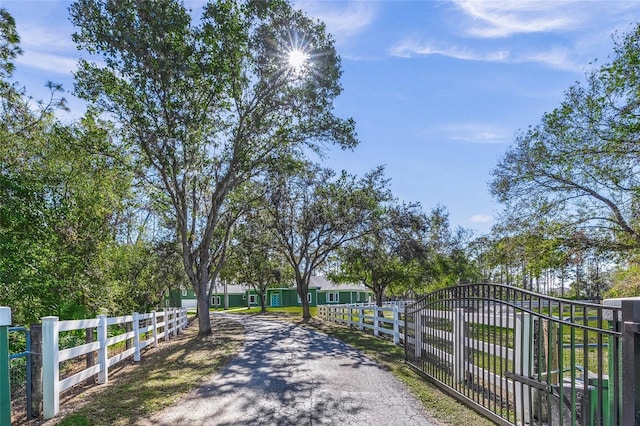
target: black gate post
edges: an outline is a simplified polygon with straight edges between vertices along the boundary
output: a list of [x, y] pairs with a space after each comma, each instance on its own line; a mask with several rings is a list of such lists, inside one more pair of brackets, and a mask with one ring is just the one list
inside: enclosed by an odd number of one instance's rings
[[31, 392], [32, 417], [38, 418], [42, 415], [43, 409], [43, 398], [42, 375], [42, 324], [38, 323], [30, 325], [31, 341], [31, 389], [26, 391]]
[[640, 350], [637, 349], [640, 347], [640, 299], [635, 300], [631, 299], [627, 300], [622, 299], [622, 306], [622, 396], [623, 400], [622, 409], [622, 425], [640, 425]]

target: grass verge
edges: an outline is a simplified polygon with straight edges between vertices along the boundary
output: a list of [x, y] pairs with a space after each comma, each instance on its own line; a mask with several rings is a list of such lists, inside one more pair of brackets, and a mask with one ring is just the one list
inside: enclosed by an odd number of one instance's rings
[[244, 339], [244, 331], [239, 323], [214, 316], [212, 322], [214, 335], [202, 338], [198, 336], [197, 323], [192, 324], [176, 338], [160, 345], [144, 354], [140, 363], [124, 367], [111, 376], [109, 384], [105, 386], [94, 386], [62, 403], [60, 408], [68, 413], [43, 424], [62, 426], [116, 426], [133, 424], [139, 419], [150, 415], [174, 403], [196, 388], [227, 363], [239, 351]]

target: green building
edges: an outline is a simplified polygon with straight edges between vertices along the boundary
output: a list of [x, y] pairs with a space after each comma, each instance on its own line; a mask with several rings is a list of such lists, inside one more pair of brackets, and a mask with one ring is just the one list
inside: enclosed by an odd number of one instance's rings
[[[322, 276], [313, 276], [310, 281], [308, 297], [310, 306], [315, 306], [328, 304], [368, 303], [373, 301], [373, 295], [371, 291], [362, 285], [352, 284], [336, 284]], [[237, 308], [242, 307], [260, 307], [259, 295], [251, 286], [234, 284], [216, 284], [213, 290], [210, 302], [211, 307]], [[295, 286], [289, 287], [268, 288], [266, 294], [266, 307], [289, 307], [302, 305]], [[172, 290], [171, 294], [165, 294], [164, 303], [166, 307], [177, 307], [196, 308], [197, 302], [193, 289]]]

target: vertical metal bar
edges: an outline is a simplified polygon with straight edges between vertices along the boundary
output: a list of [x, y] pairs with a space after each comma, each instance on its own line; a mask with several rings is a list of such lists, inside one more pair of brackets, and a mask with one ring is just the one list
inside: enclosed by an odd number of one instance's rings
[[575, 305], [571, 304], [570, 319], [572, 325], [570, 331], [570, 362], [572, 367], [570, 372], [571, 380], [571, 407], [573, 407], [571, 410], [571, 420], [572, 424], [576, 424], [577, 419], [575, 407], [576, 407], [576, 400], [577, 396], [575, 391], [576, 375], [576, 351], [575, 353], [576, 345], [576, 329], [575, 325], [576, 319]]
[[[597, 379], [597, 408], [598, 406], [595, 422], [592, 419], [592, 423], [598, 425], [603, 425], [604, 416], [603, 391], [603, 368], [604, 370], [603, 361], [603, 335], [602, 331], [598, 331], [597, 336], [597, 360], [598, 364]], [[597, 308], [597, 327], [599, 330], [603, 330], [602, 308]]]
[[8, 328], [11, 324], [11, 309], [7, 307], [0, 307], [0, 424], [5, 425], [11, 425], [11, 406], [10, 385], [9, 362]]
[[33, 417], [32, 391], [31, 393], [32, 386], [32, 356], [31, 351], [32, 347], [31, 342], [31, 335], [30, 330], [24, 328], [25, 332], [26, 340], [26, 391], [27, 413], [27, 419], [31, 420]]

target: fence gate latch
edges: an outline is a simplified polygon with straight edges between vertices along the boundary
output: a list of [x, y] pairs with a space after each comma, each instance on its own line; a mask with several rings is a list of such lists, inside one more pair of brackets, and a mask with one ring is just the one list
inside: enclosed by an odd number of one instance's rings
[[552, 386], [545, 382], [543, 382], [531, 377], [528, 377], [514, 373], [513, 372], [505, 371], [504, 376], [515, 381], [522, 383], [550, 394], [553, 392]]

